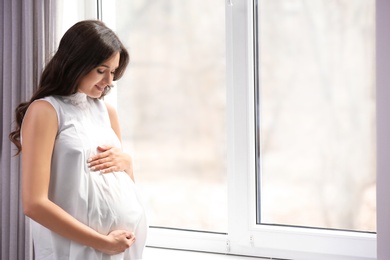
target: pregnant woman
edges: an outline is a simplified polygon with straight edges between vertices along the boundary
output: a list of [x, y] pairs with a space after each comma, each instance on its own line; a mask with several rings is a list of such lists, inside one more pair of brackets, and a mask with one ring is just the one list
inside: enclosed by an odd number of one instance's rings
[[66, 260], [126, 259], [130, 260], [141, 259], [145, 243], [147, 228], [144, 211], [134, 181], [131, 157], [121, 150], [121, 135], [116, 111], [102, 100], [110, 89], [113, 80], [118, 80], [123, 74], [129, 61], [128, 53], [114, 32], [99, 21], [89, 20], [79, 22], [70, 28], [61, 39], [57, 52], [46, 66], [41, 76], [39, 87], [28, 102], [21, 103], [16, 110], [16, 130], [9, 135], [11, 140], [22, 154], [22, 196], [24, 212], [31, 220], [35, 256], [36, 260]]

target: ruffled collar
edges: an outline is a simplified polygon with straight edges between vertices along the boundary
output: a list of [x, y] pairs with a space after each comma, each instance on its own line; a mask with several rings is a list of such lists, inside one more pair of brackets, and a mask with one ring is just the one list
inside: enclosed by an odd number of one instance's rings
[[72, 105], [79, 106], [85, 106], [88, 102], [88, 97], [85, 93], [79, 92], [77, 92], [68, 96], [64, 96], [62, 97], [63, 101], [67, 103], [71, 103]]

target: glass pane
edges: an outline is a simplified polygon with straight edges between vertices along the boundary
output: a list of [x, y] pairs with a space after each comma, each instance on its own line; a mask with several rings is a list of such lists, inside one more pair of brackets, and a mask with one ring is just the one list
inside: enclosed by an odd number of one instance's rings
[[116, 0], [116, 31], [130, 51], [131, 62], [124, 78], [119, 81], [117, 89], [119, 115], [121, 123], [124, 147], [134, 156], [136, 181], [142, 190], [149, 217], [149, 225], [154, 226], [218, 232], [227, 232], [226, 140], [225, 58], [225, 27], [224, 0], [199, 1], [195, 0], [178, 1], [172, 0], [147, 1], [143, 0]]
[[376, 232], [376, 191], [375, 102], [375, 61], [374, 57], [375, 0], [355, 0], [259, 0], [258, 13], [259, 51], [259, 89], [258, 94], [259, 108], [260, 142], [258, 149], [260, 156], [261, 179], [260, 222], [264, 224], [274, 224]]

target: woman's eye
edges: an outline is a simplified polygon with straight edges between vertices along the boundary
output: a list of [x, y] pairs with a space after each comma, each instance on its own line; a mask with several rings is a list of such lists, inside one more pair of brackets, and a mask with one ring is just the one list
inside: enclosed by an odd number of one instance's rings
[[97, 70], [97, 71], [99, 74], [103, 74], [105, 72], [101, 70]]

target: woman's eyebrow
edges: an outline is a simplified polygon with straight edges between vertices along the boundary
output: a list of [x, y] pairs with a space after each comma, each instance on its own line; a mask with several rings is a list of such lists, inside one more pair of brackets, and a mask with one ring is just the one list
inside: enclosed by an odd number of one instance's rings
[[[102, 64], [98, 67], [104, 67], [110, 69], [110, 67], [109, 66], [105, 64]], [[115, 68], [116, 70], [119, 66]]]

